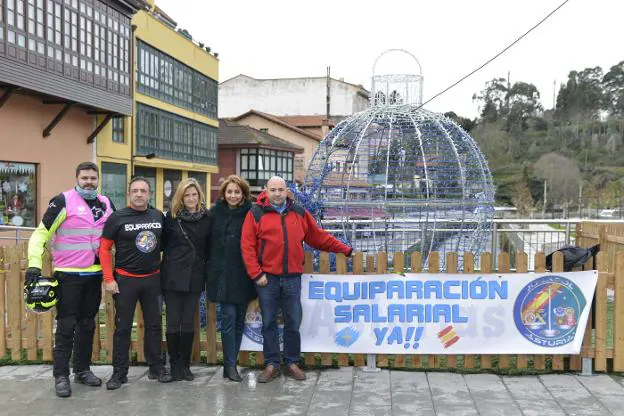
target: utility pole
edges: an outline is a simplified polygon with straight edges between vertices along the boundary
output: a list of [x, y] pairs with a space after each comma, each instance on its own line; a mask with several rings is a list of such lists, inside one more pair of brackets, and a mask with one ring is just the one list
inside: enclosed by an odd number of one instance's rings
[[543, 202], [542, 215], [544, 219], [545, 217], [547, 202], [547, 179], [544, 180], [543, 198]]
[[327, 122], [329, 122], [330, 114], [330, 85], [331, 81], [330, 74], [330, 66], [327, 66], [326, 85], [326, 114]]
[[580, 220], [582, 217], [582, 197], [583, 185], [582, 178], [579, 185], [578, 208], [578, 214]]
[[553, 80], [553, 114], [556, 109], [556, 92], [555, 94], [556, 88], [556, 80], [557, 79]]

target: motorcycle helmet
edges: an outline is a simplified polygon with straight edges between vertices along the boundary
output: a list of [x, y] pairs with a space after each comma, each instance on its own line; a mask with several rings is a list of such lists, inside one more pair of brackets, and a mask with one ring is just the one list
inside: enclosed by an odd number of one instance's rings
[[26, 306], [35, 313], [42, 313], [47, 311], [54, 307], [57, 303], [57, 291], [59, 283], [55, 278], [39, 277], [36, 283], [32, 283], [24, 286], [24, 292], [23, 294]]

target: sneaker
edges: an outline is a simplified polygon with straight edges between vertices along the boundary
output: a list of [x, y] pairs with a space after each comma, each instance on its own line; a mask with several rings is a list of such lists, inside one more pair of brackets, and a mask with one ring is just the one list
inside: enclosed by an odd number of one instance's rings
[[113, 390], [118, 389], [124, 384], [128, 382], [128, 379], [126, 375], [122, 375], [121, 373], [116, 373], [114, 372], [110, 379], [107, 381], [106, 386], [107, 390]]
[[260, 383], [267, 383], [279, 377], [280, 373], [279, 369], [274, 367], [274, 366], [270, 364], [265, 367], [265, 368], [259, 376], [257, 381]]
[[68, 376], [56, 376], [55, 379], [55, 387], [56, 395], [63, 398], [71, 396], [71, 392], [70, 381]]
[[97, 387], [101, 386], [102, 380], [96, 376], [92, 371], [83, 371], [74, 375], [74, 382], [80, 383], [88, 386]]
[[148, 373], [148, 379], [151, 380], [157, 380], [162, 383], [168, 383], [174, 380], [173, 379], [171, 375], [171, 374], [167, 369], [167, 368], [163, 366], [156, 370], [150, 370]]

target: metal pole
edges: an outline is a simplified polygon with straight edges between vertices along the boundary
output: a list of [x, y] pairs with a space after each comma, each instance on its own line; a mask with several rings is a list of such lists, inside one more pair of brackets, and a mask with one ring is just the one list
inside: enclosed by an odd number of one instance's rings
[[593, 369], [593, 359], [584, 357], [583, 359], [582, 357], [582, 372], [578, 375], [583, 376], [592, 376], [594, 375], [592, 371]]
[[571, 223], [569, 222], [567, 222], [566, 227], [565, 237], [566, 245], [570, 245], [571, 229]]
[[367, 354], [367, 360], [366, 358], [367, 365], [364, 367], [362, 367], [363, 372], [378, 372], [382, 370], [376, 366], [376, 355], [374, 354]]
[[497, 238], [498, 224], [493, 222], [492, 227], [492, 248], [491, 252], [492, 256], [492, 260], [493, 270], [496, 270], [497, 252]]

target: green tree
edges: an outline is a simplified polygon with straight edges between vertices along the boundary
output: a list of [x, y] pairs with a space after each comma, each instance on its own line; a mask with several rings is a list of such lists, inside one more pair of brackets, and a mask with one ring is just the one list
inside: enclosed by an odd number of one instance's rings
[[620, 116], [624, 115], [624, 61], [622, 61], [611, 67], [609, 71], [603, 76], [602, 83], [605, 97], [606, 108], [611, 114]]
[[536, 86], [532, 84], [524, 82], [516, 82], [508, 91], [506, 97], [506, 101], [509, 105], [509, 109], [506, 122], [506, 130], [512, 132], [518, 132], [527, 130], [529, 117], [533, 116], [537, 111], [543, 109], [539, 101], [540, 94]]
[[507, 81], [503, 78], [494, 78], [486, 83], [485, 88], [478, 94], [473, 94], [472, 100], [480, 104], [480, 114], [482, 119], [488, 122], [492, 122], [506, 115], [508, 110], [507, 101], [508, 86]]
[[470, 132], [476, 125], [476, 120], [472, 120], [468, 118], [457, 115], [454, 111], [450, 111], [443, 114], [449, 118], [462, 127], [462, 129], [466, 131], [466, 132]]
[[584, 120], [594, 120], [598, 118], [601, 110], [604, 108], [604, 94], [602, 86], [603, 76], [603, 70], [599, 67], [587, 68], [582, 71], [572, 71], [569, 73], [567, 83], [560, 88], [557, 98], [556, 109], [556, 115], [559, 120], [563, 120], [578, 123]]

